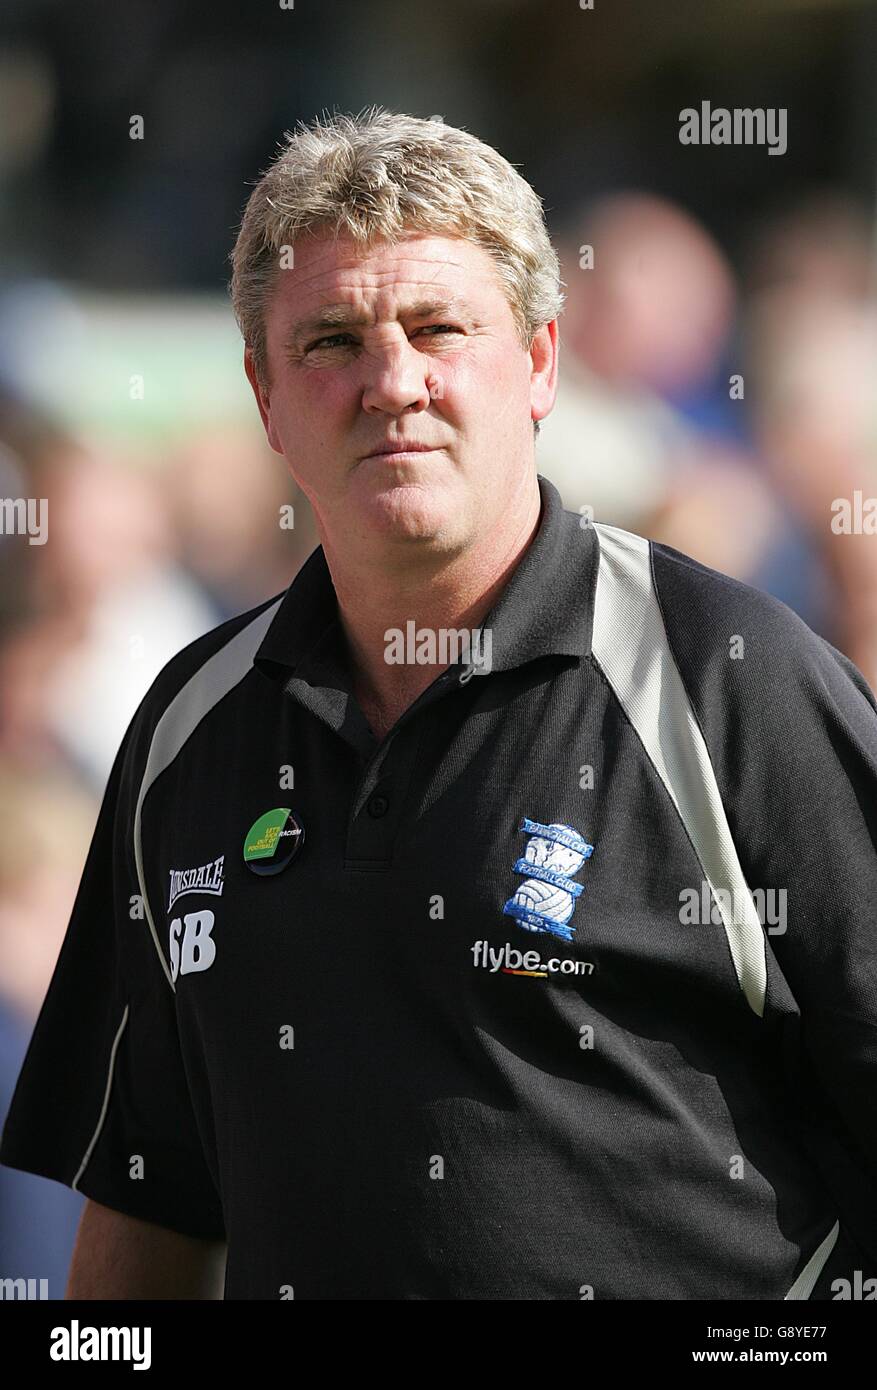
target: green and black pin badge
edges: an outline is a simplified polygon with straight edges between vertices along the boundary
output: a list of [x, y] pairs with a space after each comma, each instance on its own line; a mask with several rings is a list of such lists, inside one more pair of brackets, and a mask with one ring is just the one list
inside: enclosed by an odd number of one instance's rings
[[300, 851], [305, 839], [305, 831], [300, 819], [290, 808], [276, 808], [261, 815], [251, 826], [244, 839], [243, 854], [244, 861], [255, 874], [264, 876], [278, 873], [288, 866]]

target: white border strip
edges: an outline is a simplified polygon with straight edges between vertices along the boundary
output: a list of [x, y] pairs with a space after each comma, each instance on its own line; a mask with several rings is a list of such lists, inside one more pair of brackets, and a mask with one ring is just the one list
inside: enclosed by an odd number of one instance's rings
[[721, 898], [717, 900], [737, 977], [750, 1007], [762, 1018], [766, 989], [766, 960], [764, 931], [741, 868], [706, 745], [669, 646], [651, 576], [649, 541], [604, 523], [592, 523], [601, 543], [591, 649], [677, 808], [712, 892], [722, 889], [733, 906], [726, 909]]

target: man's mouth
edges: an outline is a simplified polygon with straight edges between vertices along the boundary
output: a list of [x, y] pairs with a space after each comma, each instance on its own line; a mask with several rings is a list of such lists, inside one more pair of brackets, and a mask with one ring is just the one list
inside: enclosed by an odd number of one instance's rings
[[412, 456], [416, 454], [434, 451], [434, 446], [413, 442], [400, 441], [379, 446], [362, 458], [389, 457], [399, 456], [403, 457]]

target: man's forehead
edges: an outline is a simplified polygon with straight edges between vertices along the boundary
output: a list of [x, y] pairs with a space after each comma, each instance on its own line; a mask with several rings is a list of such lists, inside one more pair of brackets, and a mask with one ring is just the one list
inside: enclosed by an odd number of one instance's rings
[[491, 265], [490, 257], [481, 247], [465, 238], [407, 231], [394, 238], [378, 238], [364, 246], [348, 236], [311, 235], [295, 245], [295, 261], [299, 283], [304, 284], [322, 277], [338, 276], [359, 277], [414, 276], [421, 275], [434, 277], [443, 272], [447, 275], [483, 271], [486, 262]]
[[358, 247], [348, 239], [335, 242], [331, 237], [318, 244], [308, 241], [300, 256], [297, 247], [294, 267], [281, 273], [274, 302], [283, 304], [284, 318], [297, 325], [318, 327], [354, 321], [367, 305], [381, 313], [392, 306], [394, 312], [417, 315], [440, 311], [473, 314], [486, 298], [503, 292], [490, 257], [483, 249], [461, 238], [421, 237]]

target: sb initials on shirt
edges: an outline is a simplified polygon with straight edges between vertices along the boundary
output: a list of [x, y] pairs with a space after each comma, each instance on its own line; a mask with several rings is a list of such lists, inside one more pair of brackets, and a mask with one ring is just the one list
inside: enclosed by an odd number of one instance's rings
[[176, 981], [178, 975], [207, 970], [212, 965], [216, 954], [216, 947], [211, 935], [215, 920], [213, 911], [206, 909], [185, 914], [183, 918], [173, 918], [169, 928], [169, 950], [172, 981]]

